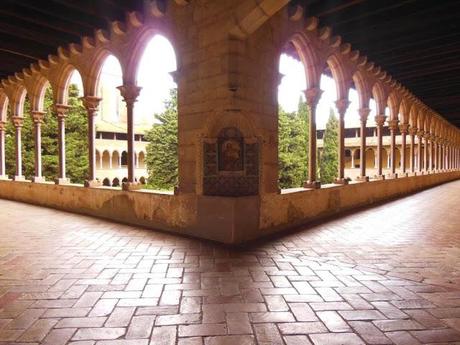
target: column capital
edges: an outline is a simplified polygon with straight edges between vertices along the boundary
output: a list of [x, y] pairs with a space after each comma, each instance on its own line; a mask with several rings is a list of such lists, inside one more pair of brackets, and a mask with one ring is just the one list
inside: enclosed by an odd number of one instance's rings
[[385, 116], [387, 115], [382, 114], [380, 115], [376, 115], [374, 119], [375, 119], [376, 124], [379, 126], [383, 126], [385, 123], [387, 117]]
[[418, 129], [415, 127], [413, 127], [411, 126], [408, 131], [408, 132], [411, 136], [414, 135], [414, 137], [417, 133]]
[[317, 104], [323, 92], [324, 91], [317, 87], [313, 87], [315, 88], [311, 88], [304, 91], [306, 97], [306, 101], [309, 106], [311, 107], [315, 107]]
[[402, 134], [406, 134], [408, 133], [409, 125], [408, 123], [400, 123], [399, 126], [400, 131]]
[[361, 108], [358, 110], [360, 117], [360, 121], [363, 122], [367, 122], [368, 116], [371, 110], [369, 109], [371, 108]]
[[54, 108], [57, 114], [58, 118], [62, 118], [66, 117], [68, 111], [71, 107], [67, 105], [61, 104], [56, 104], [55, 103]]
[[423, 130], [419, 130], [416, 134], [419, 139], [422, 138], [425, 132]]
[[33, 121], [35, 124], [42, 123], [43, 123], [43, 119], [46, 113], [47, 112], [39, 111], [31, 111]]
[[6, 128], [6, 122], [2, 121], [0, 121], [0, 131], [4, 131]]
[[24, 118], [22, 116], [14, 115], [13, 117], [12, 115], [12, 120], [14, 125], [16, 128], [21, 127], [23, 126]]
[[102, 99], [98, 97], [94, 96], [85, 96], [80, 98], [82, 102], [84, 107], [85, 107], [89, 114], [93, 115], [94, 113], [98, 111], [98, 107], [100, 102]]
[[340, 99], [336, 101], [335, 100], [335, 104], [337, 109], [339, 113], [339, 114], [343, 116], [346, 112], [347, 109], [351, 102], [347, 99]]
[[138, 97], [142, 89], [142, 87], [137, 86], [133, 84], [129, 84], [127, 85], [122, 85], [117, 87], [117, 88], [120, 92], [121, 95], [126, 103], [132, 104], [137, 101], [137, 97]]
[[391, 120], [388, 120], [388, 126], [390, 129], [390, 130], [394, 131], [398, 129], [399, 120], [395, 119]]

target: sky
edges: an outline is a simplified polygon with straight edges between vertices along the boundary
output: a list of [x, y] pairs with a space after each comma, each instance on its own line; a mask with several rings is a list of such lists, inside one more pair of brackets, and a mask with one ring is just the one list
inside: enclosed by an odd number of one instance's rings
[[[173, 47], [165, 37], [156, 34], [149, 42], [140, 61], [137, 76], [138, 85], [142, 87], [141, 93], [135, 105], [135, 117], [137, 123], [152, 120], [154, 113], [161, 113], [164, 109], [164, 102], [169, 98], [169, 89], [177, 87], [169, 73], [176, 70], [176, 57]], [[283, 77], [278, 89], [278, 101], [281, 107], [289, 112], [296, 111], [299, 97], [305, 98], [303, 91], [306, 87], [305, 71], [302, 63], [282, 53], [280, 61], [279, 70]], [[317, 129], [325, 128], [331, 106], [337, 115], [335, 106], [336, 94], [335, 80], [323, 74], [319, 85], [323, 92], [317, 107]], [[117, 59], [113, 56], [109, 56], [106, 60], [101, 71], [100, 82], [112, 87], [115, 93], [120, 92], [115, 88], [122, 83], [121, 68]], [[356, 90], [351, 89], [349, 93], [350, 104], [345, 115], [345, 127], [354, 127], [359, 126], [358, 97]], [[375, 102], [371, 99], [370, 105], [369, 126], [374, 123], [373, 119], [375, 115]], [[81, 80], [78, 73], [74, 73], [71, 82], [81, 86]]]

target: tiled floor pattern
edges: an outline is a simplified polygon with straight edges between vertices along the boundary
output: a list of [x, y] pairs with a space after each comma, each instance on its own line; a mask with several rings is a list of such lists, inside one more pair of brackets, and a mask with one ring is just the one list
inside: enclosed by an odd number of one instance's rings
[[405, 198], [306, 229], [241, 250], [233, 250], [214, 244], [10, 201], [0, 200], [0, 344], [157, 345], [215, 345], [284, 344], [288, 345], [415, 344], [460, 344], [460, 180]]

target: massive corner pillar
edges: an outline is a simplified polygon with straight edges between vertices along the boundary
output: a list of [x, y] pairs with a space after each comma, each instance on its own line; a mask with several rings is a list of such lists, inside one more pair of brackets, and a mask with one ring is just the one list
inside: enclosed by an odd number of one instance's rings
[[406, 153], [406, 140], [409, 126], [410, 125], [406, 123], [402, 123], [399, 127], [401, 135], [401, 172], [403, 176], [407, 176], [406, 169], [407, 158]]
[[417, 128], [411, 127], [410, 129], [409, 127], [410, 145], [410, 172], [412, 175], [415, 174], [415, 136], [417, 132]]
[[390, 173], [388, 174], [388, 178], [396, 178], [399, 176], [396, 172], [396, 134], [398, 127], [398, 123], [400, 122], [396, 119], [393, 119], [388, 121], [390, 132], [390, 164], [391, 162], [390, 169]]
[[25, 179], [23, 175], [22, 168], [22, 139], [21, 141], [22, 131], [23, 121], [24, 121], [22, 116], [17, 116], [17, 115], [12, 117], [13, 122], [15, 129], [15, 150], [16, 168], [15, 177], [14, 175], [13, 180], [18, 181], [24, 181]]
[[341, 184], [348, 184], [348, 180], [345, 179], [345, 124], [344, 119], [346, 111], [350, 103], [348, 99], [342, 99], [336, 101], [336, 105], [339, 115], [338, 143], [338, 151], [339, 149], [338, 156], [338, 177], [334, 183]]
[[6, 166], [5, 162], [6, 158], [5, 153], [5, 133], [6, 123], [2, 121], [0, 121], [0, 180], [4, 180], [8, 179], [8, 177], [6, 173]]
[[319, 88], [311, 88], [305, 91], [306, 99], [307, 104], [309, 109], [309, 142], [308, 181], [304, 182], [304, 188], [312, 188], [316, 189], [321, 187], [320, 181], [317, 181], [317, 149], [316, 126], [316, 108], [319, 100], [323, 91]]
[[360, 124], [360, 176], [358, 176], [356, 180], [365, 182], [369, 181], [369, 177], [366, 174], [366, 138], [367, 134], [366, 133], [366, 127], [368, 116], [370, 112], [370, 108], [359, 108]]
[[136, 163], [134, 141], [135, 143], [134, 122], [134, 105], [139, 95], [142, 88], [135, 85], [123, 85], [118, 87], [126, 105], [127, 111], [127, 133], [128, 163], [128, 181], [123, 184], [123, 190], [132, 190], [141, 188], [141, 184], [135, 181], [135, 167]]
[[65, 121], [67, 113], [70, 108], [69, 106], [61, 104], [55, 104], [55, 108], [57, 116], [58, 124], [58, 160], [59, 166], [58, 177], [55, 181], [56, 184], [61, 185], [70, 183], [70, 180], [66, 176], [66, 154], [65, 131]]
[[95, 138], [95, 118], [97, 114], [98, 108], [101, 98], [93, 96], [82, 96], [82, 102], [87, 111], [88, 127], [88, 149], [89, 159], [88, 161], [89, 165], [88, 178], [85, 182], [85, 187], [96, 187], [101, 186], [101, 182], [96, 179], [96, 161]]
[[382, 172], [383, 162], [383, 127], [386, 120], [386, 116], [382, 114], [380, 115], [375, 116], [375, 120], [377, 128], [377, 173], [375, 177], [377, 179], [383, 180], [385, 177]]
[[31, 180], [36, 183], [46, 182], [42, 175], [42, 160], [41, 131], [41, 127], [45, 113], [40, 111], [32, 111], [32, 117], [34, 125], [34, 145], [35, 143], [34, 152], [34, 168], [35, 174]]
[[418, 131], [417, 133], [418, 143], [417, 162], [418, 162], [417, 169], [417, 170], [419, 174], [423, 174], [422, 153], [422, 139], [424, 132], [422, 131]]

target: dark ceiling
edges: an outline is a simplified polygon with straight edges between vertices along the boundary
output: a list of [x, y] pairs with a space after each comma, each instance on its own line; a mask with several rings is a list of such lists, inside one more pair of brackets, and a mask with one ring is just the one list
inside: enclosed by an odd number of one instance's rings
[[[460, 127], [460, 1], [456, 0], [291, 0], [306, 6], [305, 16], [316, 16], [320, 18], [320, 25], [328, 25], [333, 28], [334, 34], [342, 36], [344, 42], [350, 42], [352, 46], [385, 70], [420, 99], [455, 125]], [[74, 42], [78, 43], [82, 35], [92, 35], [95, 28], [107, 28], [107, 23], [114, 20], [124, 20], [124, 11], [133, 10], [142, 11], [144, 0], [0, 0], [0, 79], [19, 71], [39, 59], [46, 59], [49, 54], [55, 54], [58, 46]]]

